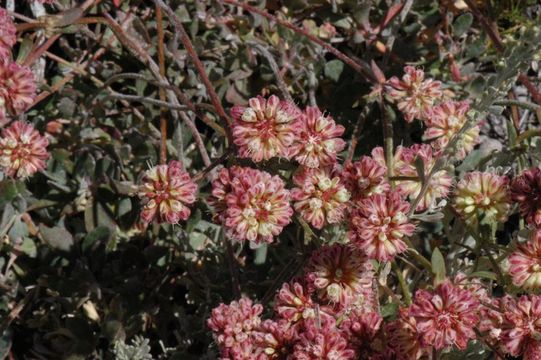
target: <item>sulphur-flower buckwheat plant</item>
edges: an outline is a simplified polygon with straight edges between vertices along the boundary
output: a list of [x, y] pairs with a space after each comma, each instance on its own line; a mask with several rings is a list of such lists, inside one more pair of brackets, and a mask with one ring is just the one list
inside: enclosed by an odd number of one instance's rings
[[154, 359], [284, 360], [541, 360], [541, 8], [533, 1], [268, 1], [0, 0], [0, 323], [0, 358], [149, 360]]

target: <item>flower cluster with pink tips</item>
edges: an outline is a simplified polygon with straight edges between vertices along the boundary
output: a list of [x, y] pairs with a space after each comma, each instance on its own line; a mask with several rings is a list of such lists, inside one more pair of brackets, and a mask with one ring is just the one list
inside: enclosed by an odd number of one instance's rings
[[[520, 356], [528, 360], [538, 359], [540, 354], [541, 298], [536, 293], [541, 292], [541, 200], [541, 171], [537, 168], [528, 169], [512, 180], [499, 169], [465, 172], [456, 180], [452, 164], [464, 160], [479, 142], [480, 127], [472, 121], [469, 101], [452, 99], [442, 88], [442, 83], [431, 79], [420, 69], [406, 66], [403, 78], [392, 77], [383, 88], [386, 98], [395, 104], [407, 122], [420, 120], [425, 129], [422, 138], [426, 143], [397, 146], [390, 155], [380, 146], [356, 160], [341, 162], [344, 128], [336, 124], [332, 117], [315, 107], [300, 108], [274, 96], [251, 98], [247, 106], [234, 106], [232, 131], [239, 157], [252, 160], [253, 167], [233, 166], [219, 170], [212, 183], [212, 193], [209, 199], [215, 222], [222, 225], [229, 241], [240, 244], [248, 241], [252, 247], [273, 243], [290, 223], [299, 222], [314, 229], [315, 235], [343, 230], [337, 242], [315, 246], [301, 273], [281, 285], [277, 291], [270, 319], [261, 319], [261, 305], [255, 305], [246, 298], [240, 300], [251, 305], [250, 310], [241, 310], [238, 301], [217, 307], [208, 321], [223, 359], [421, 359], [455, 350], [465, 350], [473, 341], [479, 341], [500, 355]], [[516, 287], [530, 295], [494, 297], [485, 280], [460, 272], [454, 276], [435, 278], [433, 283], [416, 290], [406, 303], [400, 301], [394, 318], [384, 318], [380, 308], [383, 295], [378, 291], [387, 287], [380, 274], [400, 260], [418, 252], [411, 244], [425, 216], [447, 211], [466, 232], [477, 233], [508, 220], [513, 212], [513, 202], [518, 203], [519, 211], [531, 230], [529, 238], [509, 250], [505, 274]], [[293, 163], [297, 170], [271, 172], [274, 157]], [[231, 315], [231, 327], [240, 331], [233, 337], [226, 326], [215, 325]], [[253, 326], [235, 325], [244, 320]], [[239, 311], [246, 315], [238, 321]]]
[[[208, 322], [220, 351], [222, 358], [227, 359], [356, 359], [363, 344], [362, 340], [372, 337], [377, 330], [372, 327], [373, 323], [381, 325], [381, 317], [377, 315], [375, 295], [373, 291], [374, 273], [371, 263], [355, 248], [348, 245], [335, 244], [323, 247], [313, 254], [307, 264], [305, 274], [299, 278], [283, 284], [276, 294], [273, 318], [261, 320], [262, 307], [246, 298], [228, 304], [222, 304], [213, 310]], [[235, 349], [251, 349], [250, 353], [242, 353]], [[355, 338], [355, 343], [349, 340]]]
[[47, 147], [49, 143], [48, 139], [40, 135], [38, 131], [34, 129], [33, 125], [22, 120], [14, 121], [15, 117], [22, 115], [31, 107], [36, 96], [37, 87], [33, 73], [30, 67], [18, 63], [12, 60], [12, 51], [17, 41], [17, 32], [14, 22], [6, 9], [0, 7], [0, 127], [4, 127], [0, 136], [0, 172], [11, 178], [22, 179], [29, 177], [45, 169], [48, 156]]

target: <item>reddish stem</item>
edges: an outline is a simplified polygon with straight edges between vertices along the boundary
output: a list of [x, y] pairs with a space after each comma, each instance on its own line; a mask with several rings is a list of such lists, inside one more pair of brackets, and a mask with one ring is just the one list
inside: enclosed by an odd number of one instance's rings
[[[205, 70], [205, 68], [193, 46], [191, 39], [186, 32], [182, 23], [171, 8], [161, 0], [155, 0], [156, 5], [161, 7], [168, 15], [180, 37], [181, 41], [186, 49], [198, 72], [206, 88], [212, 103], [226, 130], [228, 129], [231, 122], [224, 109]], [[228, 130], [227, 132], [230, 142], [231, 140], [230, 133]]]

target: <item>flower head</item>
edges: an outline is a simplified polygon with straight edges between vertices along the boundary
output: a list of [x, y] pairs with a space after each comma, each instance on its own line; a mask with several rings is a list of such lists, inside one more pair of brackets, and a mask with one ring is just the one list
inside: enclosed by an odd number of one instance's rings
[[0, 8], [0, 59], [8, 58], [10, 54], [12, 48], [16, 42], [16, 27], [8, 13], [6, 9]]
[[306, 322], [305, 330], [299, 335], [299, 340], [295, 346], [292, 359], [301, 360], [346, 360], [355, 358], [355, 352], [350, 346], [344, 334], [335, 326], [335, 322], [331, 320], [324, 321], [320, 327], [313, 319]]
[[234, 359], [249, 359], [249, 357], [238, 356], [243, 353], [243, 348], [248, 347], [252, 347], [253, 341], [253, 337], [261, 322], [260, 315], [264, 308], [259, 304], [255, 304], [248, 298], [243, 297], [238, 301], [234, 301], [227, 305], [222, 303], [217, 307], [212, 310], [211, 316], [207, 321], [207, 325], [212, 331], [217, 344], [223, 357], [231, 356]]
[[452, 346], [456, 346], [460, 349], [465, 349], [470, 339], [474, 339], [476, 335], [473, 329], [475, 325], [479, 322], [479, 300], [473, 296], [471, 292], [454, 285], [447, 279], [442, 283], [432, 292], [424, 290], [417, 290], [414, 302], [410, 308], [409, 315], [415, 318], [416, 328], [420, 334], [422, 347], [434, 346], [435, 349], [439, 350], [448, 348]]
[[334, 120], [329, 116], [325, 116], [317, 107], [307, 107], [301, 119], [302, 124], [298, 139], [292, 149], [292, 153], [296, 154], [295, 158], [300, 164], [310, 168], [317, 168], [330, 165], [336, 162], [337, 153], [343, 150], [346, 144], [344, 140], [340, 138], [344, 131], [344, 127], [336, 124]]
[[306, 268], [306, 281], [309, 285], [314, 287], [320, 299], [335, 304], [340, 308], [355, 307], [360, 307], [372, 310], [375, 306], [375, 302], [372, 285], [374, 277], [372, 265], [360, 250], [348, 245], [334, 244], [335, 245], [325, 246], [313, 253]]
[[315, 304], [313, 302], [307, 289], [300, 282], [294, 282], [290, 283], [284, 283], [276, 296], [274, 309], [279, 318], [283, 319], [292, 324], [295, 324], [301, 322], [306, 319], [313, 318], [316, 316]]
[[9, 176], [16, 178], [25, 178], [35, 173], [44, 169], [49, 155], [47, 151], [48, 141], [46, 137], [40, 135], [38, 131], [29, 123], [22, 121], [17, 121], [12, 123], [9, 127], [3, 129], [0, 139], [0, 169]]
[[355, 309], [344, 319], [340, 325], [340, 329], [345, 333], [346, 337], [358, 354], [360, 359], [385, 359], [384, 353], [387, 352], [386, 340], [382, 325], [383, 325], [383, 319], [381, 315], [373, 309], [367, 310]]
[[274, 237], [280, 234], [283, 228], [290, 222], [293, 211], [289, 202], [290, 195], [283, 181], [277, 176], [273, 176], [266, 172], [248, 168], [235, 167], [230, 169], [230, 190], [225, 196], [225, 203], [227, 207], [224, 217], [224, 225], [231, 240], [242, 242], [248, 240], [254, 245], [272, 242]]
[[358, 202], [355, 209], [353, 210], [349, 235], [351, 241], [357, 245], [370, 258], [385, 261], [391, 260], [397, 254], [401, 253], [406, 250], [407, 246], [403, 240], [404, 236], [411, 236], [415, 229], [415, 225], [410, 222], [407, 215], [410, 208], [409, 203], [403, 200], [397, 192], [392, 192], [385, 194], [375, 194]]
[[350, 195], [338, 176], [333, 176], [330, 168], [322, 168], [316, 169], [304, 168], [292, 178], [297, 187], [291, 190], [291, 197], [295, 201], [294, 206], [295, 210], [300, 213], [302, 217], [316, 228], [321, 229], [324, 225], [329, 224], [339, 223], [344, 217]]
[[389, 346], [394, 350], [397, 360], [417, 360], [427, 353], [426, 349], [421, 344], [421, 338], [419, 333], [417, 330], [417, 323], [414, 317], [408, 315], [408, 309], [400, 309], [400, 314], [398, 318], [387, 325], [386, 328], [389, 338]]
[[262, 351], [267, 357], [267, 359], [284, 359], [292, 352], [292, 348], [295, 335], [294, 329], [288, 321], [282, 319], [277, 321], [271, 320], [267, 320], [263, 321], [254, 336], [255, 342]]
[[502, 297], [502, 304], [504, 315], [502, 330], [500, 339], [507, 353], [512, 356], [517, 357], [523, 355], [523, 359], [528, 360], [538, 360], [541, 341], [541, 296], [531, 295], [525, 295], [516, 300], [508, 296]]
[[209, 196], [207, 202], [214, 208], [213, 220], [218, 223], [222, 224], [225, 220], [227, 207], [226, 198], [227, 194], [231, 193], [231, 179], [239, 172], [243, 169], [235, 166], [229, 169], [227, 168], [221, 168], [216, 177], [212, 182], [212, 187], [211, 196]]
[[485, 222], [493, 222], [497, 221], [502, 222], [506, 222], [510, 206], [508, 195], [508, 178], [491, 173], [477, 171], [468, 173], [463, 178], [457, 185], [454, 196], [454, 208], [468, 224], [475, 226], [478, 222], [478, 215], [482, 216]]
[[[469, 109], [469, 101], [446, 101], [429, 109], [427, 115], [425, 123], [427, 128], [423, 136], [423, 140], [433, 141], [431, 144], [435, 150], [442, 150], [447, 146], [449, 142], [463, 127], [467, 121], [466, 113]], [[472, 151], [474, 147], [479, 141], [479, 133], [480, 129], [477, 124], [461, 135], [460, 144], [458, 151], [455, 156], [459, 159], [463, 159]]]
[[[426, 144], [416, 144], [408, 148], [399, 146], [396, 151], [394, 165], [394, 175], [405, 177], [418, 178], [419, 175], [416, 163], [420, 159], [423, 165], [425, 179], [428, 177], [436, 163], [436, 155], [431, 147]], [[424, 196], [419, 202], [415, 211], [424, 211], [436, 205], [438, 200], [446, 197], [449, 193], [452, 182], [452, 178], [446, 170], [439, 170], [432, 174], [428, 182], [428, 186]], [[396, 182], [396, 188], [402, 194], [408, 197], [412, 201], [418, 197], [422, 189], [422, 181], [417, 178], [412, 180], [401, 180]], [[380, 163], [384, 160], [378, 158]]]
[[404, 115], [405, 121], [410, 122], [416, 119], [425, 119], [428, 109], [442, 96], [441, 83], [430, 79], [425, 80], [425, 74], [422, 69], [417, 69], [411, 66], [406, 66], [404, 69], [405, 75], [400, 79], [393, 77], [387, 81], [386, 93], [397, 103], [398, 108]]
[[362, 156], [360, 160], [356, 162], [346, 164], [342, 173], [342, 178], [346, 186], [351, 193], [353, 200], [359, 200], [374, 194], [382, 194], [390, 190], [390, 185], [386, 178], [387, 172], [387, 168], [385, 164], [381, 164], [370, 156]]
[[36, 86], [34, 76], [29, 67], [20, 65], [14, 62], [7, 60], [0, 60], [0, 108], [7, 109], [7, 112], [13, 114], [18, 114], [27, 110], [34, 100], [36, 93]]
[[527, 290], [536, 292], [541, 290], [541, 230], [535, 230], [531, 232], [530, 237], [527, 242], [518, 245], [516, 249], [509, 257], [509, 273], [513, 280], [513, 284]]
[[534, 167], [525, 171], [519, 176], [513, 179], [510, 188], [510, 193], [511, 199], [519, 204], [520, 214], [526, 218], [526, 222], [536, 227], [541, 225], [541, 169]]
[[277, 97], [273, 95], [266, 99], [260, 96], [249, 99], [249, 107], [237, 106], [233, 107], [231, 111], [233, 119], [232, 132], [235, 144], [239, 147], [238, 151], [240, 156], [246, 158], [250, 158], [255, 162], [259, 162], [263, 160], [268, 160], [274, 157], [279, 157], [290, 158], [290, 147], [296, 139], [299, 131], [300, 124], [298, 120], [301, 114], [295, 105], [282, 101]]
[[188, 173], [182, 169], [182, 164], [177, 161], [172, 161], [167, 165], [157, 165], [146, 171], [138, 195], [143, 201], [144, 205], [141, 215], [142, 222], [149, 223], [155, 218], [160, 222], [166, 222], [172, 224], [176, 224], [180, 221], [188, 218], [191, 212], [188, 205], [193, 204], [196, 199], [197, 184], [190, 177]]

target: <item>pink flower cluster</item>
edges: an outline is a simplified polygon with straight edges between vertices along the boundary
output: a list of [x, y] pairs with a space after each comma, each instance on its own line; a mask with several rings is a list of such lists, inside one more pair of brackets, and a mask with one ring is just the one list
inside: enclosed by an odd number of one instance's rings
[[291, 194], [294, 201], [294, 208], [305, 220], [309, 222], [317, 229], [321, 229], [324, 225], [340, 223], [344, 217], [348, 206], [348, 202], [350, 195], [338, 176], [334, 176], [333, 171], [329, 168], [320, 168], [316, 169], [308, 168], [301, 168], [299, 172], [292, 178], [297, 187], [292, 190]]
[[[424, 144], [416, 144], [410, 147], [398, 146], [393, 157], [393, 172], [394, 176], [403, 178], [395, 182], [397, 191], [412, 201], [418, 197], [422, 189], [422, 181], [419, 176], [428, 177], [436, 163], [438, 155], [431, 146]], [[429, 185], [424, 195], [420, 200], [415, 210], [418, 211], [424, 211], [436, 206], [439, 200], [446, 198], [449, 193], [452, 183], [452, 178], [446, 170], [442, 169], [433, 173], [429, 180]], [[376, 161], [383, 166], [385, 165], [385, 160], [382, 148], [377, 148], [373, 150], [373, 155]], [[419, 174], [418, 162], [422, 163], [423, 174]]]
[[6, 9], [0, 7], [0, 59], [8, 58], [10, 55], [12, 47], [16, 44], [16, 28], [13, 22]]
[[400, 308], [396, 319], [385, 322], [378, 311], [378, 300], [373, 290], [374, 274], [370, 262], [359, 250], [349, 245], [334, 244], [322, 247], [313, 254], [305, 268], [303, 277], [284, 283], [276, 295], [273, 319], [261, 320], [262, 307], [245, 298], [227, 305], [222, 304], [212, 311], [208, 324], [224, 359], [366, 359], [374, 360], [391, 359], [409, 360], [426, 358], [436, 351], [463, 350], [480, 335], [502, 354], [521, 356], [528, 360], [536, 360], [540, 346], [539, 334], [541, 330], [541, 297], [532, 295], [515, 299], [507, 295], [502, 298], [491, 298], [485, 285], [478, 279], [469, 277], [460, 272], [454, 279], [447, 278], [432, 289], [417, 290], [411, 306]]
[[8, 115], [18, 115], [28, 110], [34, 99], [36, 94], [36, 86], [34, 76], [30, 68], [18, 64], [12, 60], [11, 51], [17, 40], [16, 35], [16, 28], [12, 19], [4, 8], [0, 8], [0, 126], [8, 122]]
[[425, 73], [421, 70], [407, 65], [404, 69], [405, 74], [401, 79], [393, 77], [387, 81], [385, 88], [388, 97], [397, 104], [397, 108], [402, 112], [405, 120], [410, 123], [415, 119], [423, 121], [426, 129], [422, 139], [430, 142], [436, 153], [444, 150], [449, 144], [451, 140], [457, 137], [455, 146], [456, 150], [452, 155], [458, 160], [463, 160], [479, 141], [479, 133], [480, 129], [478, 125], [466, 126], [468, 121], [467, 114], [469, 107], [469, 101], [458, 101], [445, 99], [440, 82], [425, 78]]
[[266, 99], [260, 96], [249, 100], [248, 107], [236, 106], [232, 108], [231, 113], [234, 120], [232, 128], [232, 132], [239, 156], [257, 162], [277, 157], [286, 159], [295, 158], [301, 165], [311, 168], [335, 164], [338, 153], [344, 149], [346, 143], [340, 137], [344, 131], [343, 126], [337, 125], [331, 117], [324, 115], [317, 107], [309, 107], [303, 112], [295, 105], [282, 100], [273, 95]]
[[172, 161], [168, 164], [155, 166], [146, 171], [138, 195], [142, 200], [144, 205], [141, 215], [141, 220], [147, 224], [151, 222], [155, 219], [159, 222], [166, 222], [170, 224], [176, 224], [180, 221], [188, 218], [191, 212], [188, 206], [194, 203], [196, 199], [197, 186], [192, 180], [187, 172], [183, 170], [181, 162], [176, 161]]
[[[371, 324], [381, 325], [381, 318], [376, 312], [376, 304], [372, 284], [374, 277], [372, 267], [363, 254], [356, 249], [345, 245], [336, 245], [325, 246], [313, 254], [307, 266], [304, 277], [282, 285], [276, 296], [273, 319], [262, 320], [259, 315], [262, 311], [260, 305], [255, 305], [248, 299], [244, 298], [229, 305], [222, 304], [213, 310], [207, 326], [212, 330], [222, 357], [226, 359], [314, 359], [340, 360], [357, 359], [364, 344], [363, 339], [373, 338], [377, 331]], [[247, 357], [246, 353], [236, 349], [250, 349], [252, 357]], [[340, 321], [347, 316], [348, 321]]]
[[37, 130], [30, 124], [23, 121], [17, 121], [12, 123], [9, 127], [3, 129], [0, 138], [0, 170], [10, 177], [17, 178], [26, 178], [44, 169], [49, 155], [46, 149], [49, 143], [46, 137], [41, 136]]
[[[234, 106], [232, 132], [240, 157], [251, 159], [255, 166], [274, 158], [296, 161], [299, 165], [295, 171], [278, 171], [276, 175], [254, 168], [237, 166], [221, 169], [213, 183], [209, 204], [215, 209], [214, 220], [222, 225], [231, 240], [256, 246], [273, 241], [291, 221], [294, 212], [318, 231], [332, 225], [347, 224], [347, 239], [335, 240], [314, 250], [300, 275], [282, 284], [276, 295], [271, 318], [263, 320], [261, 307], [244, 298], [229, 305], [222, 304], [213, 311], [209, 324], [224, 359], [429, 359], [433, 354], [466, 349], [472, 341], [481, 341], [502, 354], [532, 360], [539, 360], [541, 352], [541, 299], [538, 295], [492, 297], [482, 281], [462, 273], [417, 290], [410, 304], [399, 308], [396, 318], [384, 322], [379, 306], [378, 285], [390, 292], [383, 275], [395, 257], [405, 252], [417, 227], [414, 219], [443, 208], [452, 194], [449, 209], [467, 229], [477, 231], [481, 226], [506, 221], [512, 209], [512, 201], [518, 202], [520, 213], [532, 229], [528, 240], [513, 247], [508, 258], [508, 272], [515, 286], [532, 294], [541, 291], [541, 220], [541, 171], [536, 168], [528, 170], [510, 182], [507, 177], [491, 172], [472, 171], [463, 175], [453, 188], [452, 165], [444, 167], [449, 145], [454, 145], [454, 160], [463, 160], [479, 141], [479, 127], [468, 124], [469, 102], [445, 99], [440, 82], [425, 78], [424, 71], [406, 66], [404, 78], [391, 78], [385, 85], [386, 93], [402, 112], [406, 121], [422, 120], [426, 128], [422, 139], [430, 143], [396, 147], [393, 154], [386, 154], [380, 146], [358, 160], [339, 164], [339, 153], [344, 149], [343, 128], [316, 107], [299, 108], [274, 96], [252, 98], [246, 107]], [[327, 229], [333, 233], [337, 226]], [[374, 268], [378, 269], [378, 283]]]
[[518, 204], [519, 212], [524, 218], [529, 228], [530, 233], [527, 239], [524, 243], [518, 243], [508, 258], [508, 273], [512, 278], [513, 284], [528, 292], [539, 293], [541, 290], [541, 172], [538, 167], [534, 167], [525, 171], [511, 181], [509, 190], [511, 199]]
[[250, 241], [251, 245], [259, 245], [263, 243], [271, 243], [274, 237], [281, 233], [284, 227], [290, 222], [293, 211], [289, 202], [291, 193], [286, 189], [284, 183], [279, 176], [273, 176], [266, 172], [250, 168], [235, 166], [229, 169], [222, 169], [213, 184], [212, 196], [209, 198], [209, 202], [214, 208], [217, 213], [216, 219], [224, 226], [230, 239], [239, 242]]

